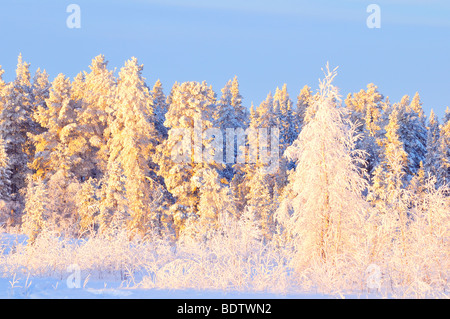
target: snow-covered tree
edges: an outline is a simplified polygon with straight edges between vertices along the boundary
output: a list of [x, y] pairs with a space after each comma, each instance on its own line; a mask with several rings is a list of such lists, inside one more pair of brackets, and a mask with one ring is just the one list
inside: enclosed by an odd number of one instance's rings
[[25, 198], [26, 198], [26, 202], [24, 211], [24, 215], [22, 219], [22, 231], [29, 237], [28, 242], [32, 245], [41, 231], [47, 226], [46, 224], [48, 216], [48, 199], [49, 195], [45, 183], [40, 179], [36, 180], [30, 177], [27, 181], [27, 186]]
[[231, 181], [235, 173], [235, 168], [232, 167], [237, 162], [238, 138], [239, 130], [244, 130], [246, 126], [247, 121], [246, 117], [247, 113], [242, 103], [242, 97], [239, 92], [239, 86], [237, 78], [236, 76], [233, 80], [229, 80], [223, 89], [221, 97], [217, 102], [216, 110], [214, 114], [214, 127], [221, 129], [223, 140], [223, 162], [227, 164], [223, 172], [224, 177], [229, 181]]
[[439, 149], [439, 166], [437, 175], [438, 179], [438, 185], [446, 184], [450, 184], [450, 108], [447, 107], [443, 121], [443, 123], [440, 128]]
[[297, 131], [299, 132], [309, 119], [310, 117], [308, 110], [309, 106], [312, 104], [313, 100], [312, 101], [313, 97], [311, 90], [311, 88], [307, 85], [305, 85], [301, 90], [298, 96], [297, 97], [297, 108], [296, 112], [297, 118]]
[[164, 126], [165, 116], [168, 110], [168, 105], [166, 96], [164, 94], [162, 84], [160, 80], [158, 79], [152, 89], [151, 94], [153, 101], [153, 106], [155, 118], [155, 127], [160, 133], [163, 138], [167, 137], [167, 128]]
[[[251, 200], [253, 207], [266, 206], [267, 198], [259, 197], [261, 193], [260, 187], [267, 188], [268, 193], [272, 200], [275, 186], [278, 182], [282, 186], [280, 181], [284, 175], [286, 166], [280, 165], [279, 132], [279, 122], [276, 114], [277, 108], [274, 108], [274, 98], [270, 92], [264, 101], [255, 109], [252, 103], [250, 114], [250, 123], [246, 133], [246, 138], [245, 145], [241, 145], [241, 152], [246, 155], [245, 164], [241, 164], [235, 165], [239, 171], [232, 183], [235, 196], [237, 201], [238, 207], [243, 207], [248, 206]], [[273, 213], [273, 205], [268, 209], [261, 213], [262, 217]], [[277, 168], [274, 171], [270, 170], [271, 167]], [[277, 99], [278, 110], [280, 104]], [[260, 217], [258, 211], [255, 216]], [[235, 184], [239, 181], [239, 185]], [[263, 187], [261, 183], [265, 184]]]
[[433, 110], [431, 110], [428, 127], [427, 136], [427, 146], [426, 144], [427, 149], [425, 161], [424, 168], [428, 176], [437, 176], [439, 168], [439, 140], [440, 134], [439, 121], [435, 114]]
[[125, 228], [129, 218], [126, 196], [125, 180], [123, 170], [120, 166], [119, 162], [115, 161], [109, 163], [107, 173], [102, 177], [99, 199], [99, 214], [96, 222], [99, 226], [99, 233], [107, 233], [112, 230], [113, 226], [116, 227]]
[[125, 63], [119, 74], [114, 105], [114, 119], [110, 125], [111, 133], [111, 138], [108, 142], [109, 153], [108, 170], [115, 165], [119, 166], [123, 176], [128, 217], [127, 226], [128, 230], [144, 233], [157, 224], [157, 207], [160, 206], [162, 187], [159, 183], [153, 170], [152, 157], [155, 151], [159, 136], [154, 124], [154, 116], [152, 99], [141, 73], [144, 66], [138, 64], [137, 59], [133, 57]]
[[113, 72], [107, 69], [108, 62], [103, 55], [99, 55], [92, 60], [89, 73], [84, 72], [82, 81], [79, 79], [82, 84], [78, 89], [75, 82], [72, 92], [72, 99], [78, 102], [77, 129], [80, 136], [88, 143], [84, 157], [85, 162], [89, 161], [91, 163], [87, 164], [92, 170], [88, 176], [96, 177], [101, 175], [106, 169], [106, 164], [108, 156], [107, 143], [110, 136], [108, 129], [111, 119], [111, 115], [113, 108], [116, 80], [114, 77]]
[[369, 221], [374, 230], [370, 232], [370, 241], [372, 242], [370, 256], [374, 260], [380, 257], [393, 248], [391, 244], [393, 240], [399, 240], [402, 250], [405, 250], [407, 235], [407, 210], [409, 202], [408, 194], [405, 190], [408, 181], [407, 176], [408, 155], [400, 138], [399, 108], [394, 108], [389, 117], [389, 124], [385, 127], [386, 133], [384, 138], [381, 143], [384, 147], [384, 152], [380, 163], [376, 168], [374, 173], [373, 182], [369, 190], [368, 199], [374, 208], [370, 214]]
[[259, 167], [250, 178], [247, 183], [248, 192], [246, 197], [247, 201], [246, 210], [250, 210], [254, 214], [254, 218], [257, 220], [260, 227], [261, 235], [267, 240], [271, 239], [273, 234], [275, 231], [275, 223], [273, 215], [276, 208], [277, 202], [273, 201], [272, 194], [273, 190], [270, 189], [271, 184], [269, 175], [264, 172], [263, 168]]
[[0, 134], [0, 225], [11, 222], [13, 217], [15, 217], [11, 215], [11, 206], [10, 208], [11, 200], [11, 183], [10, 179], [11, 175], [11, 171], [9, 167], [9, 160], [8, 156], [6, 152], [6, 147], [5, 143], [3, 139]]
[[11, 199], [19, 204], [14, 214], [13, 219], [16, 224], [20, 219], [20, 208], [22, 205], [22, 198], [19, 191], [26, 186], [26, 177], [29, 172], [27, 164], [30, 159], [33, 155], [34, 149], [30, 140], [26, 134], [33, 131], [33, 122], [31, 118], [31, 105], [32, 103], [29, 64], [24, 62], [19, 54], [15, 80], [4, 86], [2, 96], [2, 103], [0, 118], [0, 130], [5, 143], [6, 153], [9, 159], [9, 166], [11, 173], [10, 177], [11, 187]]
[[2, 68], [0, 64], [0, 98], [1, 96], [2, 91], [6, 85], [5, 81], [3, 79], [3, 75], [5, 71]]
[[287, 91], [287, 86], [285, 83], [281, 89], [277, 88], [273, 98], [274, 108], [275, 117], [277, 118], [278, 123], [277, 123], [280, 130], [279, 142], [280, 148], [280, 153], [283, 154], [286, 148], [292, 144], [296, 139], [298, 135], [297, 128], [298, 124], [296, 120], [296, 116], [295, 111], [293, 107], [293, 103], [291, 100]]
[[416, 94], [412, 102], [409, 103], [409, 96], [404, 96], [399, 104], [393, 105], [399, 109], [398, 117], [399, 125], [399, 131], [398, 133], [404, 145], [404, 148], [408, 156], [407, 172], [409, 180], [419, 169], [420, 163], [425, 161], [426, 150], [427, 130], [425, 125], [425, 121], [419, 95]]
[[6, 147], [5, 142], [0, 135], [0, 200], [6, 201], [10, 200], [11, 192], [11, 181], [10, 183], [11, 172], [9, 166], [9, 160], [8, 156], [6, 152]]
[[197, 213], [199, 216], [200, 229], [206, 234], [216, 231], [222, 224], [224, 218], [233, 217], [236, 215], [234, 203], [230, 189], [226, 183], [224, 184], [219, 175], [217, 170], [210, 167], [206, 167], [197, 172], [194, 179], [200, 191], [200, 194]]
[[[293, 237], [295, 244], [295, 251], [294, 266], [298, 269], [303, 269], [315, 261], [326, 263], [335, 263], [343, 256], [354, 256], [360, 248], [360, 242], [365, 204], [362, 193], [367, 186], [359, 166], [362, 160], [360, 151], [355, 150], [356, 137], [355, 128], [346, 118], [345, 109], [339, 106], [340, 98], [337, 88], [331, 84], [336, 74], [336, 70], [330, 71], [327, 66], [327, 71], [319, 86], [319, 95], [310, 107], [314, 115], [303, 128], [298, 138], [291, 147], [287, 149], [286, 154], [289, 158], [296, 161], [295, 171], [289, 176], [288, 192], [289, 196], [284, 199], [285, 203], [282, 208], [292, 214], [285, 226], [287, 230]], [[276, 216], [283, 216], [286, 212], [278, 212]]]
[[215, 162], [207, 163], [203, 155], [211, 140], [203, 137], [203, 131], [213, 128], [213, 113], [216, 100], [215, 93], [206, 83], [186, 82], [176, 86], [172, 91], [170, 98], [171, 103], [169, 107], [164, 125], [169, 128], [168, 137], [157, 149], [155, 156], [155, 161], [159, 166], [159, 175], [163, 177], [168, 191], [176, 198], [177, 204], [171, 207], [175, 224], [178, 232], [182, 229], [186, 219], [197, 215], [201, 189], [198, 186], [197, 175], [201, 170], [208, 167], [220, 170], [220, 165]]
[[31, 134], [37, 134], [41, 133], [46, 130], [39, 125], [38, 121], [35, 117], [39, 109], [47, 109], [46, 101], [49, 97], [49, 93], [51, 85], [48, 78], [49, 77], [46, 71], [42, 71], [38, 68], [33, 78], [31, 96], [32, 94], [32, 111], [31, 115], [33, 119], [34, 126]]
[[76, 103], [71, 97], [71, 84], [69, 79], [62, 74], [59, 74], [52, 83], [50, 91], [49, 98], [45, 101], [46, 106], [40, 106], [34, 116], [37, 121], [46, 131], [33, 136], [36, 152], [33, 160], [29, 166], [35, 171], [35, 176], [44, 178], [46, 181], [53, 174], [60, 170], [64, 171], [66, 176], [75, 176], [78, 178], [87, 177], [93, 167], [89, 165], [89, 161], [85, 161], [85, 154], [88, 152], [89, 146], [85, 138], [79, 134], [78, 128]]
[[346, 106], [350, 111], [350, 118], [357, 126], [358, 133], [361, 134], [361, 138], [357, 143], [357, 147], [367, 153], [366, 163], [364, 168], [369, 175], [367, 176], [372, 176], [379, 160], [381, 151], [376, 142], [382, 135], [382, 114], [383, 116], [382, 105], [383, 95], [379, 93], [376, 85], [371, 83], [367, 85], [367, 90], [361, 90], [357, 93], [348, 95], [345, 101]]
[[76, 213], [78, 216], [78, 227], [77, 231], [80, 236], [85, 236], [94, 233], [98, 226], [96, 222], [96, 218], [99, 212], [99, 202], [97, 196], [97, 191], [98, 187], [97, 180], [90, 178], [81, 185], [79, 190], [76, 195], [76, 205], [77, 209]]

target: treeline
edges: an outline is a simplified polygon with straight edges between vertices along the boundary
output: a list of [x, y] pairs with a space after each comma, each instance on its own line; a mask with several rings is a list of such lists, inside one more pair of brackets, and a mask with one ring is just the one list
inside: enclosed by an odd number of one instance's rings
[[[410, 208], [440, 189], [444, 207], [449, 207], [445, 186], [450, 179], [450, 110], [439, 120], [433, 112], [426, 118], [418, 92], [412, 99], [407, 96], [393, 104], [370, 83], [365, 90], [347, 96], [342, 106], [331, 82], [334, 72], [328, 73], [316, 94], [308, 85], [302, 88], [295, 102], [289, 96], [286, 85], [278, 88], [258, 106], [244, 107], [237, 77], [227, 82], [219, 95], [204, 82], [175, 83], [166, 97], [159, 79], [151, 88], [142, 76], [142, 67], [135, 57], [127, 61], [116, 77], [102, 54], [93, 59], [88, 72], [81, 72], [72, 80], [60, 73], [50, 84], [47, 72], [38, 69], [32, 78], [28, 64], [19, 56], [15, 79], [6, 84], [1, 77], [4, 72], [0, 67], [0, 192], [1, 201], [0, 224], [4, 228], [16, 227], [34, 239], [43, 229], [48, 228], [69, 236], [82, 237], [126, 228], [132, 234], [153, 234], [176, 240], [184, 230], [206, 238], [227, 218], [247, 219], [257, 223], [260, 238], [267, 240], [292, 237], [305, 232], [304, 249], [318, 248], [318, 256], [329, 256], [329, 243], [334, 242], [336, 252], [342, 249], [343, 235], [350, 251], [355, 238], [342, 230], [357, 225], [356, 219], [378, 220], [374, 225], [384, 224], [378, 219], [388, 215], [407, 224], [412, 217]], [[266, 146], [257, 135], [247, 133], [243, 146], [260, 145], [256, 157], [233, 146], [234, 152], [225, 146], [227, 134], [240, 129], [254, 132], [267, 127], [269, 142]], [[215, 136], [199, 136], [195, 129], [196, 123], [201, 123], [201, 129], [218, 128], [223, 134], [223, 161], [197, 159], [196, 146], [205, 154], [210, 151]], [[276, 172], [268, 172], [263, 150], [277, 142], [279, 159]], [[192, 151], [184, 161], [176, 160], [185, 137], [178, 133], [189, 130]], [[374, 236], [374, 255], [382, 241]], [[245, 153], [245, 163], [236, 159]], [[361, 210], [360, 214], [342, 213]], [[278, 128], [276, 137], [270, 128]], [[406, 231], [394, 223], [392, 227]]]

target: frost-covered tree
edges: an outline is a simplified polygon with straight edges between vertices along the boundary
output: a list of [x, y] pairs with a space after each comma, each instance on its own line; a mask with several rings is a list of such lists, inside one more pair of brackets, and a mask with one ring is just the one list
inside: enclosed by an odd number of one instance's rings
[[440, 126], [439, 150], [439, 166], [437, 175], [438, 179], [438, 185], [446, 184], [450, 184], [450, 108], [447, 107], [443, 121], [441, 128]]
[[197, 175], [204, 167], [219, 170], [222, 166], [213, 161], [207, 162], [203, 155], [212, 139], [202, 136], [205, 130], [213, 128], [213, 113], [216, 101], [215, 93], [206, 83], [186, 82], [175, 86], [171, 94], [169, 108], [164, 125], [169, 128], [168, 137], [157, 149], [155, 156], [155, 161], [159, 166], [159, 175], [163, 177], [168, 191], [176, 198], [177, 204], [171, 207], [173, 217], [178, 233], [183, 227], [186, 220], [190, 217], [196, 218], [201, 190], [198, 186]]
[[11, 180], [10, 182], [11, 172], [9, 166], [9, 160], [8, 156], [6, 152], [6, 147], [5, 142], [0, 135], [0, 200], [9, 201], [11, 198]]
[[408, 183], [407, 176], [408, 155], [401, 140], [399, 135], [400, 127], [398, 116], [400, 109], [394, 108], [389, 117], [389, 124], [385, 127], [386, 133], [384, 138], [381, 144], [385, 147], [380, 164], [376, 168], [374, 173], [373, 182], [369, 190], [368, 199], [375, 209], [371, 211], [369, 220], [374, 230], [370, 233], [372, 245], [370, 255], [373, 261], [392, 249], [392, 240], [399, 240], [402, 250], [405, 250], [407, 235], [407, 225], [408, 221], [407, 212], [409, 201], [408, 195], [405, 189]]
[[[110, 136], [108, 129], [112, 116], [116, 82], [113, 71], [107, 69], [108, 62], [103, 55], [99, 55], [92, 60], [89, 73], [84, 72], [83, 77], [75, 80], [73, 86], [72, 95], [72, 99], [77, 102], [79, 109], [77, 113], [78, 133], [87, 142], [86, 151], [83, 157], [85, 162], [89, 161], [89, 164], [84, 164], [92, 168], [88, 176], [97, 177], [104, 173], [108, 156], [107, 143]], [[77, 81], [81, 81], [78, 87]]]
[[[257, 196], [261, 192], [257, 190], [263, 179], [271, 198], [273, 195], [276, 183], [284, 184], [281, 181], [286, 169], [286, 165], [280, 165], [279, 130], [278, 120], [276, 114], [277, 109], [274, 106], [274, 98], [270, 92], [264, 101], [255, 109], [252, 103], [250, 114], [250, 123], [246, 133], [246, 138], [245, 145], [241, 145], [241, 152], [246, 155], [245, 164], [237, 165], [240, 173], [235, 178], [233, 189], [238, 203], [238, 207], [245, 207], [252, 199], [252, 206], [258, 206], [257, 202], [267, 200]], [[277, 168], [274, 171], [270, 170], [271, 167]], [[239, 185], [235, 184], [239, 181]], [[261, 214], [266, 215], [266, 213]]]
[[417, 114], [417, 116], [419, 119], [421, 123], [421, 124], [425, 126], [426, 122], [426, 117], [422, 107], [423, 103], [421, 101], [420, 96], [418, 92], [416, 92], [409, 106], [412, 111]]
[[2, 68], [0, 64], [0, 98], [2, 95], [2, 91], [6, 85], [5, 81], [3, 79], [3, 75], [5, 71]]
[[399, 109], [394, 109], [389, 117], [389, 124], [385, 127], [386, 133], [384, 139], [380, 142], [383, 146], [384, 150], [380, 165], [376, 168], [375, 172], [373, 189], [376, 190], [375, 193], [381, 192], [378, 194], [384, 203], [397, 201], [399, 193], [406, 186], [407, 182], [406, 177], [407, 171], [408, 155], [404, 148], [404, 145], [400, 138], [399, 132], [400, 128], [398, 117]]
[[419, 169], [420, 163], [425, 161], [426, 150], [427, 130], [425, 125], [425, 121], [419, 95], [417, 93], [413, 100], [409, 104], [409, 96], [404, 96], [399, 104], [393, 105], [399, 109], [398, 117], [399, 125], [399, 131], [398, 133], [404, 145], [404, 148], [408, 156], [407, 172], [409, 180]]
[[159, 131], [161, 136], [165, 138], [167, 137], [167, 129], [164, 125], [165, 117], [166, 112], [167, 114], [168, 108], [167, 98], [164, 94], [162, 84], [160, 80], [158, 79], [152, 89], [151, 94], [153, 101], [153, 106], [155, 117], [155, 128]]
[[114, 227], [125, 228], [129, 218], [126, 196], [125, 180], [123, 170], [118, 161], [109, 162], [107, 173], [102, 177], [99, 199], [99, 214], [96, 222], [98, 225], [100, 233], [108, 233]]
[[426, 144], [427, 149], [425, 161], [424, 166], [425, 171], [428, 176], [436, 176], [439, 169], [439, 138], [440, 134], [439, 121], [435, 114], [433, 110], [431, 110], [428, 127], [427, 136], [427, 146]]
[[98, 185], [97, 180], [90, 178], [84, 182], [79, 189], [76, 195], [76, 206], [77, 208], [76, 213], [78, 216], [78, 231], [79, 236], [85, 236], [94, 233], [98, 226], [96, 218], [99, 212], [99, 202], [97, 196]]
[[25, 198], [26, 198], [26, 202], [24, 210], [24, 215], [22, 219], [22, 232], [29, 236], [28, 243], [33, 244], [39, 234], [46, 226], [48, 215], [48, 200], [49, 196], [47, 188], [41, 178], [36, 180], [30, 177], [27, 181], [27, 186]]
[[299, 132], [309, 119], [310, 115], [309, 116], [308, 109], [309, 107], [312, 103], [313, 96], [311, 90], [311, 88], [307, 85], [305, 85], [301, 90], [298, 96], [297, 97], [297, 108], [296, 112], [297, 118], [297, 129]]
[[24, 62], [19, 54], [15, 80], [3, 87], [2, 94], [0, 112], [0, 129], [5, 144], [5, 148], [9, 161], [11, 192], [11, 198], [16, 204], [11, 217], [12, 223], [16, 224], [20, 222], [21, 211], [23, 208], [23, 198], [20, 191], [26, 187], [26, 177], [29, 172], [27, 164], [34, 153], [34, 148], [27, 134], [33, 131], [33, 121], [31, 117], [32, 100], [29, 64]]
[[345, 109], [339, 106], [340, 98], [336, 87], [331, 84], [336, 74], [336, 70], [330, 71], [327, 66], [327, 71], [324, 79], [320, 81], [319, 94], [314, 102], [309, 107], [313, 110], [314, 115], [303, 128], [298, 138], [291, 147], [287, 149], [286, 154], [289, 158], [296, 161], [295, 171], [289, 176], [289, 183], [285, 192], [290, 195], [284, 198], [285, 205], [281, 205], [285, 212], [277, 212], [277, 216], [288, 215], [287, 222], [284, 226], [293, 238], [295, 245], [294, 267], [301, 270], [315, 262], [329, 263], [335, 263], [343, 256], [355, 256], [360, 248], [360, 242], [365, 204], [362, 193], [367, 186], [359, 166], [362, 159], [361, 151], [355, 150], [356, 137], [355, 128], [346, 118]]
[[206, 235], [217, 230], [223, 223], [224, 218], [234, 217], [236, 213], [234, 203], [230, 189], [226, 183], [224, 184], [219, 175], [217, 170], [211, 167], [207, 167], [200, 170], [196, 175], [194, 179], [200, 191], [200, 193], [197, 213], [199, 216], [200, 229], [205, 232]]
[[357, 93], [348, 95], [345, 101], [346, 106], [350, 111], [350, 118], [357, 126], [358, 133], [361, 134], [361, 138], [357, 143], [357, 147], [368, 154], [364, 168], [369, 175], [372, 176], [379, 160], [381, 151], [376, 142], [382, 135], [382, 114], [383, 116], [382, 105], [383, 95], [379, 93], [376, 85], [371, 83], [367, 86], [367, 90], [362, 90]]
[[[80, 184], [77, 178], [69, 171], [61, 169], [46, 177], [43, 181], [46, 185], [48, 193], [49, 194], [47, 208], [48, 212], [47, 225], [62, 236], [75, 236], [78, 234], [77, 211], [77, 194], [80, 189]], [[36, 179], [42, 179], [39, 177], [33, 177]]]
[[214, 126], [221, 130], [223, 141], [223, 162], [227, 164], [223, 172], [224, 177], [229, 181], [231, 181], [236, 172], [236, 167], [232, 168], [234, 164], [237, 163], [238, 141], [238, 136], [240, 131], [245, 129], [247, 121], [246, 117], [247, 113], [245, 108], [242, 104], [242, 97], [239, 92], [239, 84], [236, 76], [234, 79], [228, 81], [222, 91], [221, 97], [217, 102], [216, 110], [214, 114]]
[[247, 183], [248, 192], [246, 197], [247, 201], [246, 210], [253, 212], [255, 220], [257, 220], [259, 225], [262, 236], [266, 239], [271, 239], [275, 229], [275, 223], [273, 215], [276, 208], [277, 202], [272, 199], [272, 190], [270, 188], [270, 176], [265, 173], [263, 169], [259, 167], [250, 178]]
[[32, 111], [31, 115], [33, 119], [33, 124], [34, 126], [32, 132], [28, 132], [32, 134], [37, 134], [41, 133], [46, 130], [39, 125], [38, 121], [35, 117], [39, 109], [47, 109], [46, 101], [49, 97], [49, 95], [51, 84], [49, 81], [49, 77], [46, 71], [42, 71], [38, 68], [34, 76], [31, 89], [32, 103]]
[[10, 207], [11, 203], [11, 183], [10, 179], [11, 175], [11, 171], [9, 167], [9, 160], [8, 156], [6, 152], [6, 148], [5, 143], [3, 139], [0, 134], [0, 225], [5, 224], [12, 222], [12, 218], [15, 217], [11, 215], [11, 211]]
[[111, 138], [108, 142], [109, 153], [108, 170], [117, 164], [122, 172], [128, 218], [127, 225], [128, 230], [132, 232], [137, 231], [145, 234], [150, 228], [157, 227], [158, 222], [158, 206], [160, 206], [162, 187], [156, 177], [152, 160], [159, 137], [155, 125], [152, 99], [142, 75], [143, 66], [138, 64], [137, 58], [131, 58], [120, 71], [114, 105], [114, 119], [110, 125], [111, 133]]
[[293, 107], [293, 103], [291, 100], [287, 91], [287, 86], [285, 83], [281, 89], [277, 88], [273, 98], [274, 108], [274, 114], [277, 119], [280, 132], [279, 138], [280, 152], [282, 155], [287, 147], [291, 145], [296, 139], [298, 134], [297, 127], [298, 125], [296, 116], [295, 111]]
[[78, 128], [76, 103], [71, 97], [71, 84], [69, 79], [62, 74], [59, 74], [52, 83], [50, 91], [49, 97], [45, 102], [46, 106], [40, 106], [34, 116], [37, 121], [46, 131], [33, 136], [36, 152], [33, 160], [29, 165], [35, 172], [35, 176], [43, 178], [47, 180], [58, 171], [63, 171], [66, 176], [73, 176], [80, 178], [88, 176], [92, 168], [88, 161], [85, 161], [85, 155], [88, 151], [89, 146], [85, 138], [79, 134]]

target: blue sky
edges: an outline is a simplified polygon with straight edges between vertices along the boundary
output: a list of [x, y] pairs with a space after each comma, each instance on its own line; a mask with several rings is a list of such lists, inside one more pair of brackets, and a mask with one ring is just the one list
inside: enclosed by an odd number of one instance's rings
[[[52, 79], [60, 72], [73, 78], [80, 70], [87, 70], [92, 58], [101, 53], [110, 61], [109, 67], [120, 69], [126, 60], [135, 55], [144, 66], [144, 75], [151, 86], [159, 77], [167, 93], [175, 81], [207, 81], [218, 94], [228, 79], [238, 76], [245, 104], [249, 106], [252, 101], [257, 105], [272, 91], [286, 83], [290, 94], [294, 100], [302, 87], [307, 84], [316, 90], [324, 66], [328, 60], [332, 67], [339, 66], [339, 73], [335, 83], [340, 87], [343, 96], [364, 89], [368, 83], [376, 83], [381, 93], [397, 102], [405, 93], [412, 97], [418, 90], [428, 115], [432, 107], [441, 118], [450, 101], [450, 1], [378, 0], [322, 0], [314, 1], [292, 0], [269, 1], [265, 0], [229, 1], [199, 0], [131, 0], [125, 1], [107, 0], [35, 1], [34, 0], [3, 1], [0, 11], [0, 64], [6, 72], [4, 77], [8, 82], [13, 78], [18, 55], [21, 51], [25, 60], [31, 63], [33, 73], [39, 67], [46, 69]], [[372, 2], [381, 7], [381, 29], [370, 29], [366, 27], [367, 7]], [[81, 7], [81, 29], [68, 29], [66, 7], [73, 2]]]

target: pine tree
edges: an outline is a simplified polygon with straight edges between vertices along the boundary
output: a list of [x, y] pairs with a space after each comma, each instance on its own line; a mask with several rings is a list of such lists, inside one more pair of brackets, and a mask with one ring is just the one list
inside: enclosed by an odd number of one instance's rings
[[71, 97], [71, 84], [69, 79], [62, 74], [59, 74], [52, 83], [50, 91], [49, 98], [45, 101], [46, 107], [40, 106], [36, 112], [35, 117], [38, 122], [46, 131], [33, 136], [36, 151], [34, 159], [30, 166], [35, 172], [35, 176], [43, 178], [47, 180], [58, 171], [63, 171], [66, 176], [75, 176], [80, 179], [88, 176], [93, 166], [89, 165], [89, 161], [84, 161], [84, 155], [88, 152], [89, 146], [85, 138], [79, 134], [77, 116], [78, 115], [75, 101]]
[[11, 207], [11, 185], [10, 178], [12, 173], [9, 167], [9, 160], [8, 156], [6, 152], [6, 146], [4, 140], [0, 135], [0, 225], [7, 224], [11, 222], [13, 217], [15, 217], [11, 215], [10, 205]]
[[3, 79], [3, 75], [5, 71], [2, 68], [0, 64], [0, 98], [2, 95], [2, 91], [6, 85], [6, 84]]
[[278, 126], [280, 130], [280, 143], [279, 141], [281, 155], [283, 154], [287, 147], [291, 145], [296, 139], [298, 134], [296, 126], [295, 115], [295, 111], [293, 108], [293, 103], [291, 100], [287, 91], [287, 86], [288, 85], [284, 84], [281, 90], [277, 87], [274, 97], [274, 110], [278, 110], [276, 115], [278, 122]]
[[42, 71], [38, 68], [33, 79], [31, 95], [32, 95], [32, 113], [31, 113], [33, 120], [34, 127], [33, 128], [31, 134], [38, 134], [44, 132], [46, 129], [39, 125], [38, 121], [35, 117], [39, 109], [47, 109], [46, 101], [49, 97], [49, 92], [51, 85], [49, 81], [47, 71]]
[[297, 108], [296, 112], [297, 116], [297, 131], [299, 131], [299, 132], [306, 123], [309, 119], [309, 114], [307, 117], [309, 105], [310, 106], [312, 104], [313, 100], [311, 89], [309, 86], [305, 85], [302, 89], [297, 97]]
[[429, 121], [429, 125], [427, 133], [427, 149], [424, 167], [425, 171], [428, 176], [436, 176], [439, 168], [439, 138], [440, 136], [439, 121], [435, 114], [433, 110], [431, 110]]
[[153, 101], [153, 107], [155, 115], [155, 126], [158, 131], [163, 138], [167, 138], [167, 128], [164, 126], [165, 116], [168, 110], [168, 103], [166, 102], [167, 98], [164, 94], [161, 81], [158, 79], [155, 84], [153, 88], [151, 93]]
[[203, 131], [213, 127], [213, 112], [216, 100], [214, 91], [204, 83], [186, 82], [173, 87], [170, 97], [171, 101], [164, 125], [169, 128], [168, 137], [157, 149], [155, 156], [155, 161], [159, 166], [158, 174], [162, 177], [169, 192], [176, 198], [177, 204], [171, 207], [173, 217], [178, 234], [182, 230], [187, 219], [191, 217], [197, 218], [200, 191], [196, 177], [203, 168], [212, 168], [219, 170], [217, 163], [206, 163], [204, 156], [204, 151], [208, 146], [210, 139], [203, 139]]
[[[241, 152], [246, 155], [245, 164], [238, 164], [235, 166], [239, 173], [233, 182], [234, 186], [234, 192], [237, 196], [236, 199], [241, 212], [248, 204], [251, 196], [249, 194], [251, 190], [250, 187], [253, 178], [259, 169], [265, 166], [261, 158], [261, 148], [259, 139], [262, 128], [266, 129], [270, 129], [271, 124], [274, 126], [276, 122], [273, 105], [273, 98], [271, 93], [269, 93], [264, 101], [256, 108], [251, 103], [250, 116], [250, 121], [248, 129], [246, 131], [246, 136], [245, 145], [241, 145]], [[271, 179], [267, 178], [267, 182]], [[239, 181], [239, 185], [235, 184]]]
[[399, 135], [404, 145], [404, 149], [408, 155], [407, 178], [410, 179], [419, 169], [420, 163], [425, 161], [426, 150], [427, 130], [425, 125], [425, 121], [419, 95], [416, 94], [412, 102], [409, 103], [409, 96], [404, 96], [401, 102], [393, 106], [399, 109], [398, 117], [399, 125]]
[[450, 184], [450, 108], [447, 107], [443, 121], [441, 128], [440, 126], [439, 150], [439, 166], [437, 174], [438, 182], [439, 185]]
[[[108, 125], [111, 120], [111, 115], [113, 108], [116, 80], [114, 77], [113, 72], [107, 69], [108, 62], [103, 55], [98, 55], [92, 61], [89, 73], [84, 72], [82, 78], [79, 78], [74, 81], [72, 93], [72, 99], [78, 103], [77, 108], [79, 108], [77, 118], [78, 128], [77, 126], [78, 133], [87, 142], [85, 155], [83, 153], [83, 160], [92, 170], [82, 177], [85, 179], [89, 176], [94, 178], [102, 175], [106, 169], [108, 155], [107, 144], [109, 137]], [[80, 84], [74, 83], [78, 81]]]
[[412, 111], [416, 113], [421, 123], [421, 124], [425, 126], [426, 118], [425, 114], [422, 107], [423, 103], [421, 101], [420, 96], [418, 92], [416, 92], [411, 102], [409, 107], [410, 107]]
[[316, 261], [335, 263], [342, 256], [354, 256], [359, 248], [356, 238], [361, 237], [362, 219], [365, 206], [362, 194], [367, 185], [358, 166], [362, 160], [360, 151], [355, 150], [355, 143], [357, 138], [354, 134], [355, 130], [346, 119], [345, 109], [339, 107], [340, 97], [332, 82], [336, 74], [336, 70], [331, 71], [327, 68], [326, 77], [320, 82], [318, 99], [310, 106], [314, 111], [314, 115], [303, 128], [298, 138], [291, 147], [287, 149], [286, 153], [289, 158], [296, 161], [297, 165], [294, 172], [290, 175], [287, 193], [291, 196], [285, 198], [285, 204], [281, 208], [291, 212], [279, 212], [276, 216], [291, 215], [286, 226], [287, 230], [293, 237], [296, 249], [295, 258], [295, 268], [301, 269]]
[[141, 73], [143, 68], [135, 57], [126, 62], [119, 74], [116, 93], [114, 119], [111, 124], [111, 138], [108, 143], [109, 150], [108, 169], [118, 164], [123, 174], [127, 212], [130, 216], [127, 227], [130, 232], [146, 233], [150, 227], [154, 226], [157, 212], [162, 191], [153, 169], [152, 159], [159, 137], [158, 133], [154, 125], [155, 121], [152, 100]]
[[391, 249], [391, 244], [393, 239], [400, 239], [401, 246], [405, 249], [406, 240], [407, 210], [409, 200], [405, 189], [407, 185], [407, 173], [408, 155], [405, 150], [399, 134], [400, 128], [398, 117], [400, 110], [394, 107], [389, 117], [389, 123], [385, 128], [386, 132], [385, 137], [381, 143], [384, 147], [384, 150], [380, 164], [376, 168], [374, 173], [373, 182], [369, 190], [368, 199], [375, 209], [371, 213], [369, 219], [370, 224], [375, 228], [370, 234], [372, 236], [371, 258], [375, 259]]
[[223, 176], [229, 181], [231, 181], [235, 174], [235, 168], [233, 168], [233, 164], [237, 163], [238, 141], [238, 136], [239, 132], [244, 130], [246, 126], [246, 111], [242, 104], [242, 97], [239, 92], [239, 85], [236, 76], [233, 80], [229, 80], [222, 90], [222, 96], [217, 102], [217, 107], [214, 115], [214, 126], [220, 129], [223, 137], [223, 162], [227, 164], [223, 172]]
[[371, 83], [367, 85], [367, 91], [361, 90], [353, 95], [350, 93], [345, 101], [346, 106], [350, 111], [350, 120], [357, 125], [358, 130], [358, 134], [361, 134], [361, 138], [357, 143], [357, 148], [366, 152], [367, 154], [366, 162], [364, 168], [368, 174], [369, 177], [373, 175], [375, 167], [378, 165], [381, 151], [376, 142], [382, 135], [382, 115], [383, 117], [382, 105], [383, 95], [378, 92], [378, 87]]

